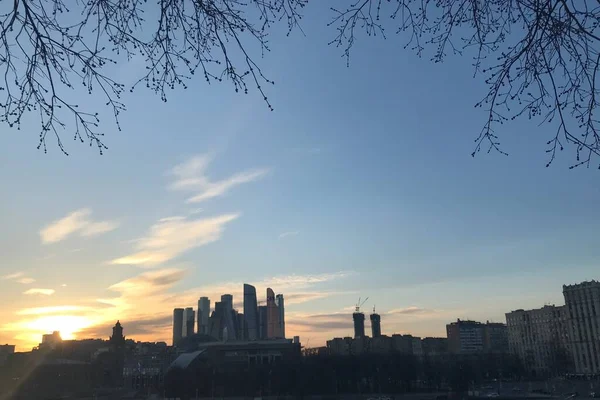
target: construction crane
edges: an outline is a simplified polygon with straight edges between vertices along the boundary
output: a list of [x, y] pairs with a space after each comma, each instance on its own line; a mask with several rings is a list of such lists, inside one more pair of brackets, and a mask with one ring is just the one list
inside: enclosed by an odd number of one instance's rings
[[361, 298], [359, 296], [358, 302], [356, 304], [355, 308], [355, 312], [358, 313], [360, 312], [360, 306], [361, 308], [364, 304], [369, 298], [368, 296], [364, 301], [361, 302]]

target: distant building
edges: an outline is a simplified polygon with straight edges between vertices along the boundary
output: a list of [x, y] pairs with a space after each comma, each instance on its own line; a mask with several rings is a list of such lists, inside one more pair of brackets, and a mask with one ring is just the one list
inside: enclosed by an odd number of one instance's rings
[[275, 294], [271, 288], [267, 288], [267, 338], [276, 338], [281, 337], [280, 332], [279, 311], [277, 305], [275, 301]]
[[563, 292], [568, 318], [568, 345], [572, 354], [576, 373], [581, 374], [600, 374], [600, 282], [594, 281], [590, 281], [577, 284], [563, 286]]
[[223, 305], [224, 309], [229, 311], [233, 310], [233, 296], [230, 294], [223, 294], [221, 297], [221, 302]]
[[381, 318], [379, 314], [375, 313], [374, 313], [370, 315], [370, 316], [372, 335], [373, 338], [377, 338], [377, 337], [381, 336]]
[[508, 352], [508, 334], [507, 325], [502, 323], [494, 323], [489, 321], [485, 324], [484, 331], [484, 351], [492, 353], [504, 353]]
[[399, 353], [406, 354], [413, 354], [413, 336], [409, 335], [393, 334], [392, 337], [392, 344], [393, 350]]
[[197, 319], [197, 333], [207, 335], [208, 333], [208, 323], [210, 316], [210, 299], [207, 297], [201, 297], [198, 301], [198, 308], [196, 317]]
[[540, 375], [556, 374], [568, 371], [560, 370], [568, 367], [570, 357], [567, 352], [568, 326], [567, 328], [568, 315], [566, 306], [548, 305], [538, 309], [528, 310], [516, 310], [506, 314], [508, 334], [508, 343], [510, 352], [520, 358], [526, 369]]
[[506, 325], [499, 323], [492, 323], [488, 322], [484, 324], [480, 322], [472, 321], [463, 321], [459, 319], [457, 321], [447, 325], [448, 350], [452, 353], [461, 354], [469, 354], [487, 352], [503, 353], [508, 351], [508, 343]]
[[448, 344], [450, 352], [463, 354], [483, 352], [484, 346], [484, 326], [482, 323], [473, 321], [461, 321], [460, 319], [455, 322], [448, 324], [446, 328], [447, 330], [447, 334]]
[[42, 337], [42, 341], [39, 346], [40, 349], [50, 349], [55, 347], [62, 342], [62, 339], [59, 331], [54, 331], [53, 333], [49, 334], [43, 334]]
[[258, 309], [258, 338], [262, 340], [267, 339], [268, 335], [267, 336], [268, 326], [267, 320], [268, 318], [267, 306], [259, 306]]
[[183, 336], [184, 308], [175, 308], [173, 312], [173, 334], [172, 345], [175, 346], [180, 342]]
[[244, 302], [243, 306], [244, 310], [244, 314], [248, 332], [248, 340], [255, 340], [259, 339], [259, 322], [257, 302], [256, 289], [254, 286], [248, 284], [244, 284], [243, 288], [244, 298]]
[[375, 336], [370, 340], [370, 352], [380, 354], [389, 354], [393, 352], [393, 341], [391, 337], [383, 335]]
[[424, 356], [437, 356], [442, 355], [448, 353], [448, 338], [430, 337], [426, 337], [421, 340], [422, 350]]
[[113, 328], [113, 333], [110, 337], [109, 339], [109, 343], [114, 347], [123, 347], [125, 344], [125, 337], [123, 334], [123, 328], [119, 321], [118, 320]]
[[285, 338], [285, 317], [284, 298], [283, 294], [278, 294], [276, 297], [276, 303], [278, 308], [279, 314], [279, 337], [284, 338]]
[[413, 337], [412, 340], [412, 353], [413, 355], [421, 357], [423, 355], [423, 351], [421, 339], [420, 337]]
[[[205, 371], [206, 365], [220, 369], [224, 369], [229, 367], [242, 368], [257, 365], [268, 365], [282, 363], [294, 364], [301, 358], [301, 349], [299, 344], [294, 344], [292, 340], [278, 339], [276, 340], [224, 342], [213, 342], [199, 344], [197, 351], [180, 354], [170, 365], [165, 375], [164, 382], [164, 391], [165, 397], [172, 398], [176, 397], [183, 398], [196, 398], [198, 393], [196, 383]], [[218, 382], [208, 381], [212, 388], [221, 396], [229, 382]]]
[[186, 309], [185, 307], [183, 322], [183, 327], [182, 332], [184, 337], [188, 337], [194, 335], [195, 323], [195, 312], [193, 308], [191, 307], [187, 307]]
[[12, 345], [6, 344], [4, 345], [0, 345], [0, 366], [2, 366], [6, 361], [11, 354], [14, 354], [15, 350], [15, 345]]
[[360, 338], [365, 337], [364, 321], [365, 319], [364, 313], [358, 311], [353, 313], [354, 334], [354, 338]]

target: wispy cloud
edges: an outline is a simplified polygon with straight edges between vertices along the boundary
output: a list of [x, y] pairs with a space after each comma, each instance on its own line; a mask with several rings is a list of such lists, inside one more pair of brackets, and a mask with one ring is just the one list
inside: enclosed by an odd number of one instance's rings
[[39, 233], [43, 244], [48, 244], [61, 241], [74, 234], [78, 234], [83, 237], [87, 237], [99, 235], [113, 230], [117, 228], [119, 223], [115, 221], [94, 221], [90, 218], [92, 211], [86, 207], [75, 211], [60, 219], [53, 222], [41, 229]]
[[21, 284], [30, 284], [36, 281], [35, 280], [35, 279], [28, 277], [26, 277], [24, 272], [16, 272], [7, 275], [1, 276], [0, 279], [5, 280], [11, 280]]
[[130, 296], [151, 295], [162, 292], [172, 287], [178, 282], [182, 280], [185, 275], [185, 270], [172, 268], [146, 272], [136, 276], [117, 283], [109, 287], [110, 290], [122, 293]]
[[286, 231], [288, 232], [284, 232], [279, 235], [279, 239], [282, 239], [291, 236], [295, 236], [299, 234], [299, 231]]
[[219, 240], [226, 224], [238, 218], [239, 214], [235, 213], [210, 218], [191, 220], [184, 217], [175, 217], [162, 219], [152, 226], [148, 235], [135, 241], [136, 252], [112, 261], [113, 264], [134, 265], [146, 267], [153, 267], [170, 260], [191, 249]]
[[236, 186], [254, 181], [260, 179], [268, 173], [269, 169], [263, 168], [247, 170], [233, 175], [227, 178], [220, 180], [211, 181], [206, 174], [209, 165], [213, 158], [208, 155], [199, 155], [192, 158], [185, 162], [174, 167], [169, 173], [176, 178], [169, 187], [174, 190], [183, 190], [196, 193], [186, 200], [189, 203], [198, 203], [206, 200], [224, 195]]
[[35, 288], [31, 288], [24, 292], [23, 293], [23, 294], [28, 295], [43, 295], [47, 296], [55, 294], [55, 290], [53, 289]]
[[8, 274], [1, 277], [2, 280], [14, 280], [24, 276], [24, 272], [16, 272], [14, 273]]

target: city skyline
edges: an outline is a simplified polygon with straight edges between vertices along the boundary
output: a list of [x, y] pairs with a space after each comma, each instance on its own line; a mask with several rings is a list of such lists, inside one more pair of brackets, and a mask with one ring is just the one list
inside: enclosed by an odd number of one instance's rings
[[[4, 195], [0, 215], [0, 343], [15, 344], [20, 351], [38, 345], [41, 335], [60, 329], [64, 338], [103, 337], [117, 319], [127, 324], [130, 337], [170, 341], [173, 307], [196, 307], [200, 294], [217, 301], [224, 292], [241, 302], [243, 282], [254, 282], [263, 306], [267, 286], [285, 293], [286, 337], [297, 335], [317, 346], [330, 337], [352, 334], [351, 313], [358, 297], [371, 297], [367, 310], [375, 304], [381, 316], [382, 334], [407, 332], [420, 336], [443, 336], [446, 322], [459, 319], [504, 321], [504, 312], [521, 308], [536, 309], [547, 303], [563, 304], [561, 285], [596, 279], [600, 252], [596, 237], [600, 198], [596, 168], [568, 170], [570, 157], [561, 157], [546, 169], [545, 139], [549, 129], [520, 118], [503, 131], [503, 148], [510, 156], [483, 152], [472, 158], [473, 142], [486, 118], [484, 110], [472, 108], [485, 88], [473, 79], [468, 58], [451, 58], [441, 65], [398, 50], [398, 42], [378, 40], [357, 42], [349, 68], [328, 43], [332, 32], [325, 27], [331, 14], [324, 3], [307, 8], [307, 36], [273, 37], [269, 44], [274, 51], [265, 55], [265, 73], [276, 82], [267, 92], [275, 110], [270, 112], [260, 96], [236, 94], [228, 84], [204, 85], [201, 79], [190, 82], [190, 89], [170, 92], [166, 103], [146, 91], [122, 94], [129, 109], [121, 114], [121, 132], [105, 123], [107, 149], [101, 157], [97, 150], [70, 140], [72, 132], [62, 134], [68, 157], [50, 145], [47, 154], [36, 150], [37, 134], [25, 135], [18, 132], [39, 132], [39, 120], [24, 118], [20, 131], [11, 131], [10, 146], [0, 146], [0, 176]], [[140, 65], [131, 61], [119, 73], [127, 85]], [[73, 93], [73, 100], [94, 109], [96, 98]]]

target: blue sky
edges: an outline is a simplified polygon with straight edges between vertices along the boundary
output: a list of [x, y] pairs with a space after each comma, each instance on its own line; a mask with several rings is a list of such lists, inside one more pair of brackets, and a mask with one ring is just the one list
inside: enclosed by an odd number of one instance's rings
[[[124, 96], [129, 109], [121, 117], [122, 132], [117, 131], [106, 113], [102, 124], [109, 150], [101, 157], [94, 148], [71, 141], [69, 132], [62, 137], [71, 156], [65, 157], [49, 138], [49, 154], [36, 150], [38, 121], [31, 116], [20, 131], [3, 129], [4, 141], [0, 149], [0, 176], [4, 196], [0, 212], [0, 286], [1, 315], [0, 342], [16, 343], [23, 350], [39, 342], [41, 333], [59, 328], [72, 337], [109, 336], [108, 326], [121, 318], [127, 335], [146, 340], [170, 340], [169, 320], [172, 307], [193, 305], [197, 297], [230, 291], [239, 296], [242, 282], [255, 283], [262, 294], [268, 285], [294, 300], [288, 301], [288, 334], [297, 334], [317, 345], [329, 337], [352, 334], [349, 311], [360, 295], [382, 312], [383, 333], [410, 332], [420, 335], [445, 335], [445, 324], [457, 318], [503, 321], [504, 312], [562, 302], [561, 285], [596, 278], [600, 252], [594, 223], [600, 218], [598, 170], [568, 169], [571, 154], [564, 154], [548, 169], [544, 145], [554, 128], [520, 120], [498, 128], [507, 157], [494, 153], [471, 157], [475, 139], [485, 121], [485, 112], [472, 106], [486, 93], [480, 79], [473, 79], [468, 57], [455, 57], [436, 65], [403, 49], [399, 38], [357, 40], [348, 69], [339, 49], [326, 45], [335, 32], [326, 26], [329, 15], [325, 7], [310, 4], [302, 25], [307, 35], [272, 36], [271, 50], [261, 62], [266, 75], [277, 83], [266, 92], [276, 111], [270, 112], [257, 93], [236, 94], [227, 83], [207, 85], [200, 79], [170, 93], [167, 104], [143, 89]], [[120, 74], [125, 81], [136, 75], [139, 65], [131, 62]], [[94, 108], [101, 100], [81, 94], [79, 102]]]

